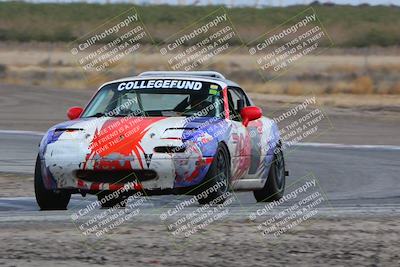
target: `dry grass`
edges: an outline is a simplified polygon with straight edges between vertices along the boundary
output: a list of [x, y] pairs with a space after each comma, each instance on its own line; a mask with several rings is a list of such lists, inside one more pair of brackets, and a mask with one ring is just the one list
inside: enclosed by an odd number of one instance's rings
[[[255, 58], [249, 55], [242, 49], [237, 49], [234, 53], [222, 55], [213, 58], [209, 65], [200, 67], [204, 69], [213, 69], [221, 72], [231, 79], [240, 83], [247, 91], [268, 94], [302, 95], [311, 92], [318, 95], [347, 94], [363, 95], [368, 94], [400, 94], [400, 54], [393, 52], [392, 56], [386, 54], [369, 56], [353, 54], [349, 55], [334, 55], [308, 56], [294, 64], [285, 75], [265, 83], [261, 75], [256, 71]], [[0, 57], [2, 61], [3, 70], [0, 76], [1, 81], [18, 84], [41, 85], [63, 88], [74, 88], [81, 89], [97, 87], [104, 82], [114, 79], [134, 75], [143, 71], [152, 70], [164, 70], [169, 68], [165, 58], [160, 56], [152, 47], [146, 47], [146, 53], [139, 53], [123, 58], [119, 63], [107, 72], [97, 73], [88, 73], [75, 64], [74, 60], [64, 44], [51, 46], [50, 53], [44, 45], [38, 48], [15, 44], [8, 46], [3, 44], [0, 48]]]
[[[343, 94], [333, 94], [331, 95], [315, 95], [318, 105], [323, 107], [327, 106], [345, 108], [350, 108], [379, 111], [378, 110], [389, 112], [396, 112], [397, 117], [400, 105], [400, 99], [399, 95], [381, 95], [378, 97], [375, 95], [365, 95]], [[286, 103], [297, 104], [303, 102], [306, 96], [313, 96], [312, 93], [301, 96], [293, 96], [285, 94], [271, 94], [249, 93], [257, 105], [267, 106], [271, 103]]]
[[389, 90], [388, 93], [391, 94], [400, 94], [400, 82], [398, 82], [392, 86]]
[[301, 95], [305, 93], [305, 89], [303, 88], [303, 84], [302, 84], [298, 82], [292, 82], [291, 84], [290, 82], [287, 88], [287, 93], [291, 95]]
[[357, 78], [352, 82], [351, 89], [350, 93], [355, 94], [372, 94], [374, 91], [374, 84], [372, 79], [368, 76], [362, 76]]

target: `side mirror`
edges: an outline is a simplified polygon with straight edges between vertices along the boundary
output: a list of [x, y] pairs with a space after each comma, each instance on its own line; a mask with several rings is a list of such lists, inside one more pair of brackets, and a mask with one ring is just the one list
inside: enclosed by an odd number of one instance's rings
[[251, 121], [259, 119], [262, 115], [262, 111], [259, 107], [255, 106], [247, 106], [249, 107], [244, 107], [240, 112], [240, 114], [243, 120], [243, 122], [242, 122], [245, 127], [247, 127], [248, 123]]
[[82, 112], [83, 112], [83, 108], [81, 107], [72, 107], [68, 109], [67, 114], [68, 118], [71, 120], [73, 120], [79, 118]]

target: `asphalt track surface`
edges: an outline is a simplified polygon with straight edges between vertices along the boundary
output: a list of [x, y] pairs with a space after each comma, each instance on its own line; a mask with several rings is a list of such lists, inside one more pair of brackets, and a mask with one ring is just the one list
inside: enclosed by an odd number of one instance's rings
[[[286, 162], [290, 175], [287, 179], [287, 184], [295, 183], [305, 177], [312, 177], [316, 179], [320, 187], [320, 191], [326, 194], [327, 203], [321, 210], [320, 214], [337, 216], [378, 214], [380, 213], [389, 215], [400, 211], [400, 167], [398, 159], [400, 158], [400, 146], [356, 146], [329, 144], [306, 143], [291, 147], [285, 153]], [[7, 172], [33, 174], [34, 168], [34, 163], [41, 137], [41, 132], [0, 131], [0, 145], [2, 153], [0, 155], [0, 172]], [[96, 199], [92, 196], [84, 198], [76, 194], [69, 204], [69, 211], [47, 212], [40, 212], [33, 197], [16, 197], [0, 198], [0, 221], [70, 220], [70, 215], [76, 208], [89, 203]], [[169, 196], [151, 196], [142, 211], [142, 219], [152, 221], [159, 216], [163, 209], [176, 206], [185, 197]], [[235, 194], [238, 201], [232, 204], [229, 218], [245, 218], [250, 213], [261, 207], [264, 204], [256, 204], [252, 192], [239, 192]]]

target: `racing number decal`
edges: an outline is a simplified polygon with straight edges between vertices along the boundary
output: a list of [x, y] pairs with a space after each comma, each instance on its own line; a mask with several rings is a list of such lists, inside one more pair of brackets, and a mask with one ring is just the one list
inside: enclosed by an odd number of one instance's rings
[[250, 166], [248, 174], [250, 175], [256, 173], [260, 165], [261, 155], [261, 146], [262, 148], [261, 139], [261, 127], [262, 125], [260, 121], [256, 121], [251, 123], [250, 123], [248, 127], [247, 128], [249, 132], [251, 145], [250, 158]]
[[236, 132], [238, 133], [232, 133], [232, 140], [235, 145], [236, 145], [235, 152], [234, 154], [237, 155], [232, 159], [234, 160], [233, 165], [235, 168], [233, 177], [238, 178], [240, 178], [247, 173], [248, 170], [250, 165], [249, 155], [250, 151], [250, 141], [248, 136], [247, 133], [242, 133]]

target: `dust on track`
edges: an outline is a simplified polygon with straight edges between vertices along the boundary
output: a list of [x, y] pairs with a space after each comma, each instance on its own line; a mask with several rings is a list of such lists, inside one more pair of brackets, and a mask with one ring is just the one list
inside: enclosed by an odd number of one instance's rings
[[359, 266], [398, 266], [400, 262], [399, 254], [400, 250], [400, 216], [389, 217], [371, 217], [367, 220], [360, 218], [324, 218], [312, 219], [283, 235], [272, 243], [262, 238], [256, 226], [250, 222], [224, 222], [213, 225], [186, 240], [175, 239], [163, 225], [147, 224], [123, 225], [114, 232], [96, 240], [84, 238], [71, 223], [19, 223], [7, 224], [1, 223], [0, 240], [0, 264], [24, 266], [78, 266], [98, 265], [119, 266], [123, 265], [140, 266], [266, 266], [280, 266], [285, 265], [308, 266], [336, 265]]

